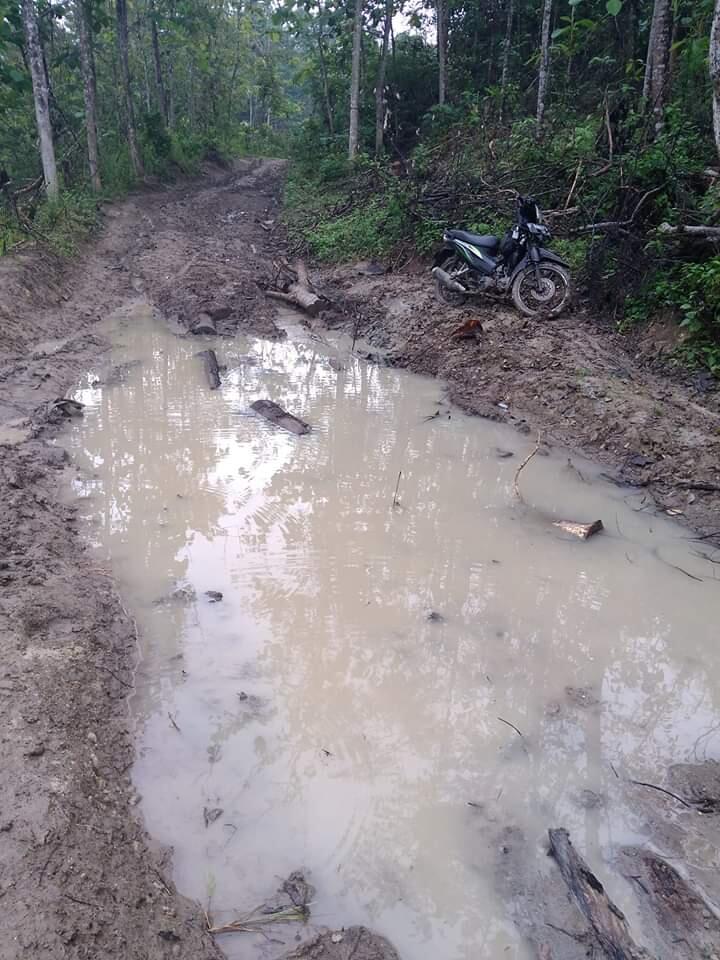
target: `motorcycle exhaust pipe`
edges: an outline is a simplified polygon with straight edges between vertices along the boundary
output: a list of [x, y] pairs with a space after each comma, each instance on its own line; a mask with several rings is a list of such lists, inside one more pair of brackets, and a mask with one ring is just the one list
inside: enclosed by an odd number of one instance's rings
[[468, 290], [464, 286], [454, 279], [445, 271], [439, 267], [435, 267], [432, 271], [433, 276], [447, 288], [452, 291], [458, 293], [467, 294]]

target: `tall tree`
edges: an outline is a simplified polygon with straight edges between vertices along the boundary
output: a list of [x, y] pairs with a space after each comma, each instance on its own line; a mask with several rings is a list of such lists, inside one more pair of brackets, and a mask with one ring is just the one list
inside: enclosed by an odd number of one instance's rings
[[441, 106], [446, 102], [448, 94], [448, 48], [449, 0], [436, 0], [437, 38], [438, 73], [438, 102]]
[[393, 0], [386, 0], [382, 42], [375, 88], [375, 103], [376, 107], [375, 120], [375, 156], [379, 157], [383, 154], [384, 142], [385, 110], [385, 81], [391, 28], [393, 13]]
[[504, 117], [506, 99], [509, 74], [510, 56], [512, 44], [512, 32], [514, 17], [515, 0], [506, 0], [507, 7], [506, 14], [506, 24], [503, 53], [501, 80], [500, 109], [499, 111], [501, 123]]
[[362, 37], [363, 0], [356, 0], [354, 17], [351, 71], [350, 106], [348, 153], [351, 160], [357, 155], [359, 147], [360, 82]]
[[716, 147], [720, 159], [720, 0], [716, 0], [710, 38], [709, 57], [710, 76], [713, 90], [713, 113], [714, 131]]
[[546, 108], [546, 101], [550, 70], [550, 53], [552, 6], [553, 0], [544, 0], [541, 39], [541, 51], [538, 78], [538, 92], [536, 118], [538, 138], [541, 134]]
[[673, 23], [673, 0], [654, 0], [653, 11], [646, 61], [643, 91], [643, 96], [654, 117], [654, 126], [656, 134], [662, 129], [664, 112], [669, 92], [670, 80], [669, 66]]
[[25, 40], [27, 60], [31, 75], [35, 113], [43, 172], [47, 193], [52, 200], [59, 196], [59, 186], [49, 104], [49, 89], [39, 31], [37, 12], [34, 0], [22, 0], [21, 9]]
[[161, 115], [166, 126], [169, 125], [169, 106], [163, 74], [161, 53], [157, 23], [158, 15], [155, 3], [152, 2], [150, 9], [151, 43], [152, 45], [156, 87], [160, 110]]
[[133, 172], [137, 178], [141, 178], [143, 174], [143, 165], [138, 145], [132, 93], [132, 84], [129, 63], [129, 52], [127, 0], [116, 0], [117, 40], [121, 74], [121, 82], [124, 104], [127, 140]]
[[74, 8], [80, 55], [85, 112], [87, 147], [90, 178], [93, 191], [99, 193], [102, 187], [101, 183], [99, 163], [96, 81], [92, 31], [89, 11], [86, 4], [88, 0], [75, 0]]

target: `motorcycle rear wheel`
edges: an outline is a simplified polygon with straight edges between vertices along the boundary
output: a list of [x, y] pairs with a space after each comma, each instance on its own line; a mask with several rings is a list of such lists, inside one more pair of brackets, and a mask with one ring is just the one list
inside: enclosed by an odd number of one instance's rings
[[[436, 293], [439, 299], [446, 304], [453, 306], [462, 306], [467, 300], [467, 295], [453, 291], [446, 287], [437, 277], [435, 280]], [[464, 262], [458, 255], [450, 255], [441, 265], [443, 270], [451, 275], [465, 266]]]
[[513, 281], [511, 294], [514, 304], [518, 310], [527, 316], [556, 317], [565, 307], [569, 299], [570, 291], [570, 275], [563, 267], [548, 261], [544, 261], [539, 264], [541, 286], [538, 290], [536, 267], [532, 265], [523, 270]]

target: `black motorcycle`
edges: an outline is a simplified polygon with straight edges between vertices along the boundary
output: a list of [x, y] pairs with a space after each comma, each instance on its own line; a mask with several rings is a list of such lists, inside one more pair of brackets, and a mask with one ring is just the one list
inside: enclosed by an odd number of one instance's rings
[[517, 309], [529, 316], [555, 316], [566, 306], [570, 292], [570, 277], [567, 263], [548, 249], [546, 245], [552, 240], [550, 231], [542, 222], [541, 211], [533, 198], [518, 197], [515, 223], [502, 238], [492, 235], [479, 235], [456, 229], [446, 230], [443, 236], [444, 245], [434, 258], [433, 272], [439, 297], [450, 305], [462, 305], [468, 297], [481, 294], [510, 295]]

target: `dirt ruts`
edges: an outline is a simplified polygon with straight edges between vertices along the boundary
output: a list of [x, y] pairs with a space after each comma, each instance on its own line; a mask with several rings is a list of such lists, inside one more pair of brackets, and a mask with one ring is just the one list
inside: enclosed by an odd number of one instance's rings
[[81, 543], [75, 507], [63, 503], [65, 457], [51, 439], [68, 411], [53, 404], [85, 369], [97, 366], [108, 346], [96, 330], [97, 321], [142, 292], [181, 330], [210, 315], [222, 335], [245, 329], [270, 337], [282, 336], [255, 280], [270, 279], [270, 263], [281, 242], [275, 235], [282, 161], [242, 161], [229, 170], [208, 166], [202, 181], [145, 191], [104, 211], [102, 233], [75, 263], [67, 265], [37, 250], [0, 261], [0, 739], [3, 777], [0, 787], [0, 960], [77, 958], [210, 960], [222, 956], [205, 931], [201, 909], [178, 895], [168, 875], [169, 852], [155, 850], [134, 812], [137, 800], [129, 776], [134, 747], [127, 706], [137, 654], [134, 624], [122, 607], [108, 574], [95, 566]]

